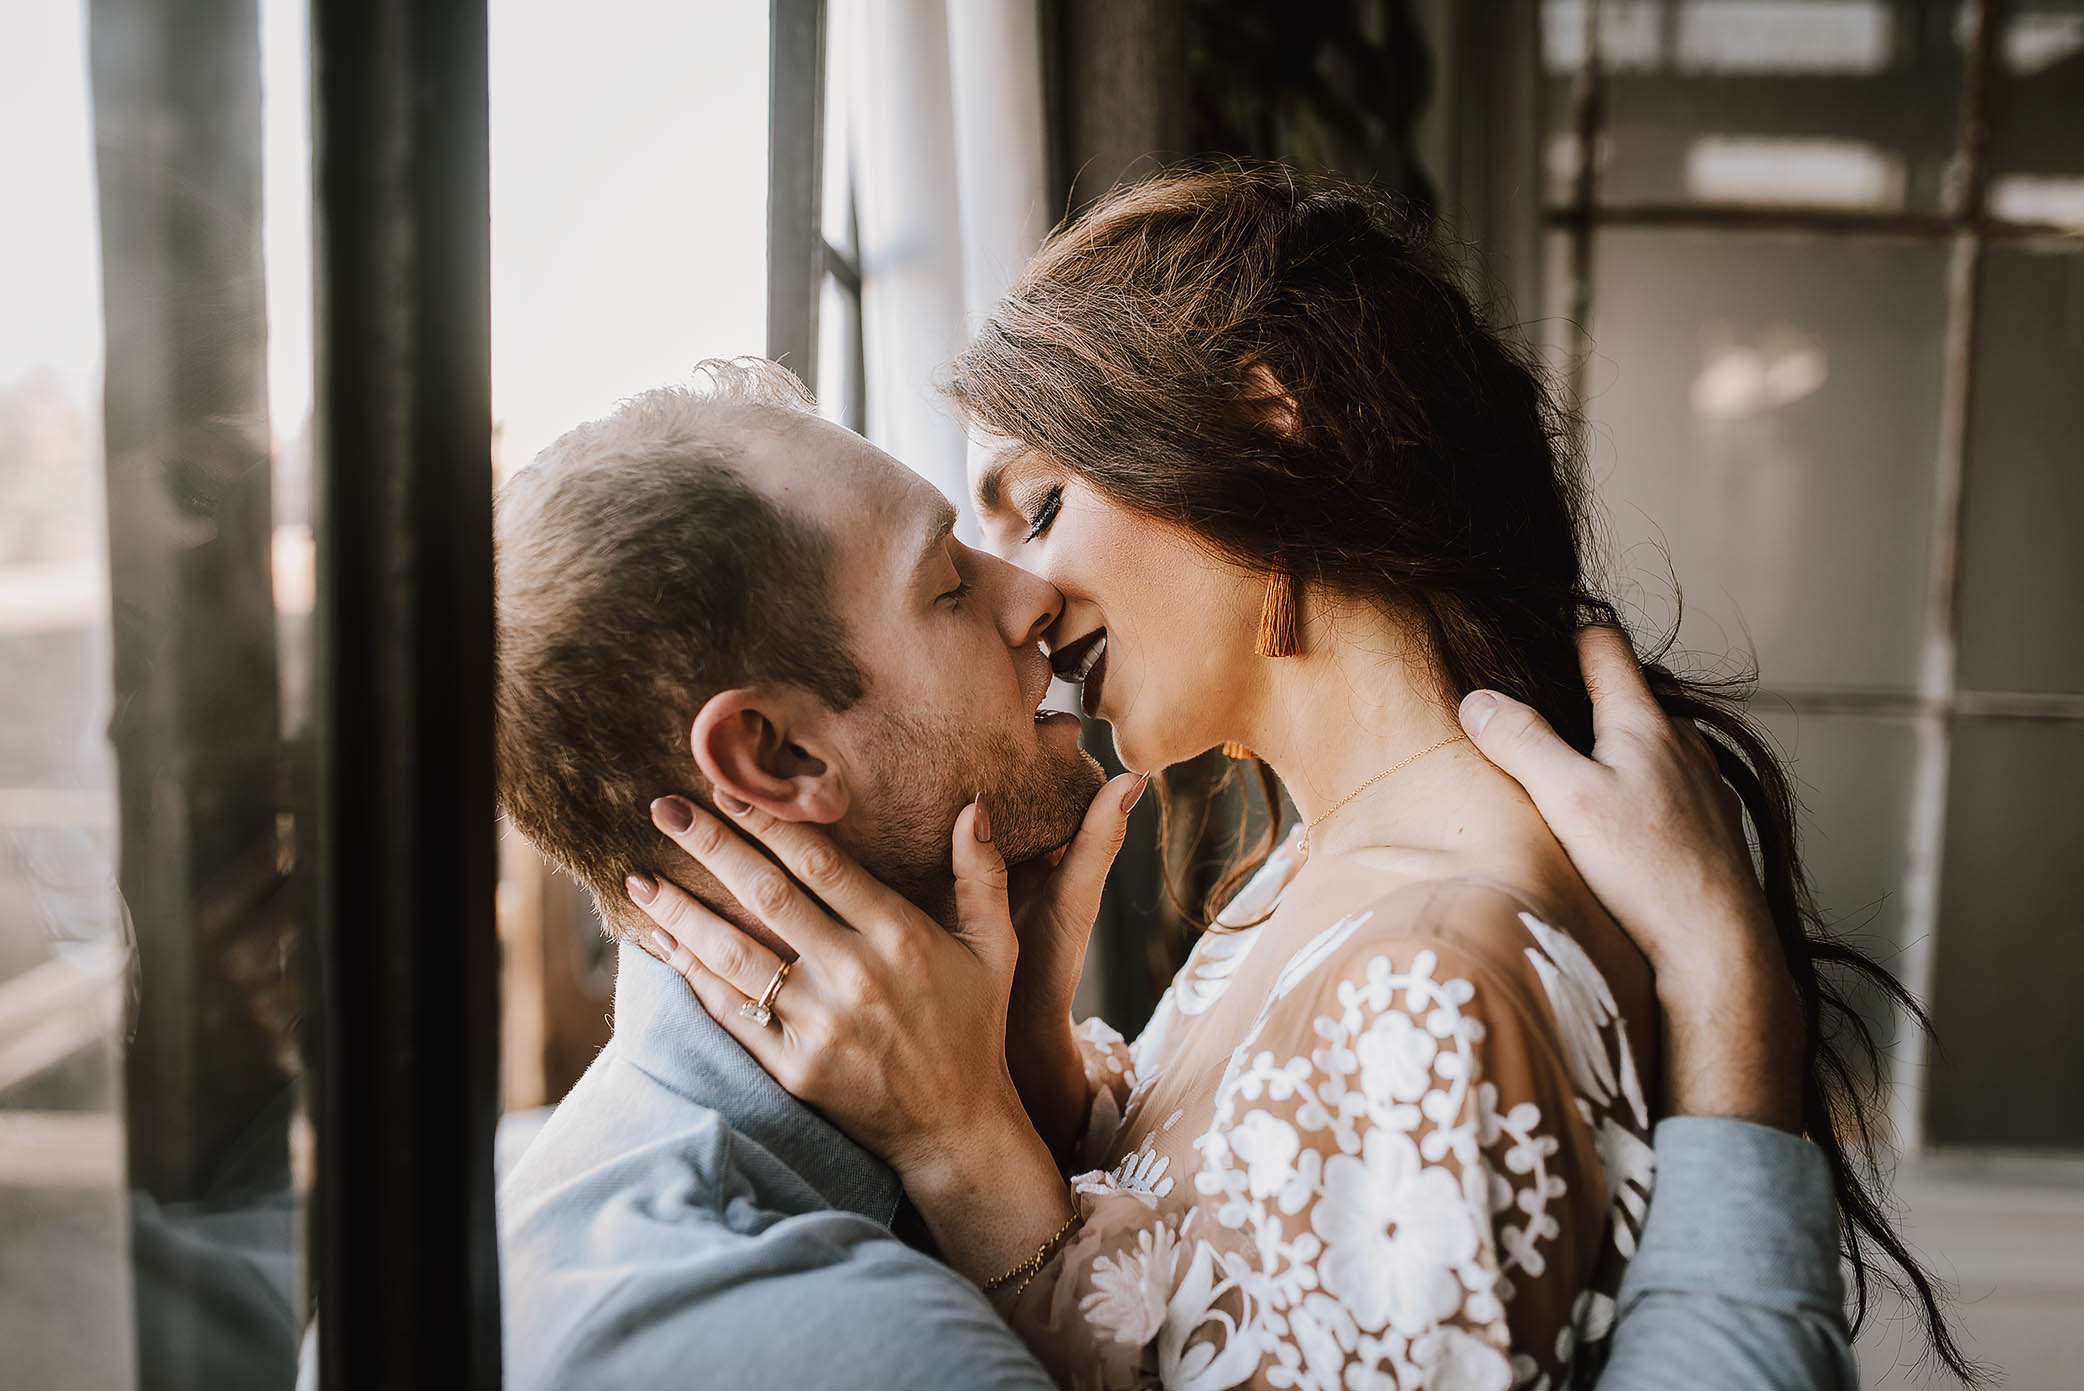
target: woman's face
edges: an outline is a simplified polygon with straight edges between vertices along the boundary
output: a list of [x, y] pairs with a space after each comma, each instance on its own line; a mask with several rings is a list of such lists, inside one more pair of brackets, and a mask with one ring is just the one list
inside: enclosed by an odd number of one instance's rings
[[1111, 724], [1119, 757], [1131, 770], [1150, 770], [1186, 759], [1239, 734], [1239, 706], [1253, 693], [1254, 650], [1263, 579], [1219, 558], [1184, 528], [1125, 508], [1047, 457], [1000, 440], [973, 471], [973, 490], [987, 548], [1054, 585], [1065, 598], [1061, 615], [1044, 639], [1058, 675], [1082, 683], [1084, 712]]

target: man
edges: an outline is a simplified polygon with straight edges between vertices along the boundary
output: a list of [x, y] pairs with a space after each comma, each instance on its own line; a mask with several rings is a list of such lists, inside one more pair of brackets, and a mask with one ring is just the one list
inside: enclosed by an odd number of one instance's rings
[[[939, 494], [858, 437], [816, 418], [793, 378], [768, 363], [704, 363], [696, 390], [650, 392], [558, 441], [499, 497], [501, 799], [515, 825], [590, 886], [621, 946], [614, 1038], [511, 1174], [500, 1199], [511, 1386], [1038, 1387], [1049, 1380], [971, 1284], [893, 1235], [901, 1198], [892, 1172], [786, 1093], [702, 1009], [674, 971], [645, 952], [644, 921], [622, 894], [629, 875], [670, 877], [764, 941], [757, 920], [654, 832], [646, 808], [661, 790], [707, 791], [694, 754], [831, 830], [840, 847], [937, 918], [949, 920], [948, 834], [963, 805], [983, 791], [1001, 852], [1012, 864], [1044, 855], [1080, 830], [1101, 775], [1076, 746], [1076, 721], [1038, 712], [1049, 670], [1037, 646], [1061, 602], [1046, 584], [952, 539], [953, 512]], [[1660, 1181], [1602, 1386], [1716, 1386], [1849, 1385], [1829, 1192], [1819, 1155], [1767, 1126], [1696, 1117], [1659, 1128]], [[1725, 808], [1677, 733], [1635, 711], [1610, 763], [1563, 762], [1524, 709], [1471, 697], [1469, 727], [1541, 804], [1577, 807], [1558, 835], [1651, 955], [1691, 956], [1634, 916], [1671, 910], [1630, 868], [1661, 853], [1637, 834], [1624, 860], [1610, 807], [1661, 795], [1671, 881], [1699, 886], [1701, 864], [1734, 864]], [[1719, 1032], [1702, 1028], [1705, 973], [1741, 969], [1715, 998], [1741, 1039], [1771, 1032], [1771, 930], [1761, 950], [1671, 969], [1673, 1108], [1781, 1123], [1791, 1075], [1771, 1059], [1728, 1064]], [[1756, 940], [1755, 887], [1723, 873], [1727, 936]], [[1016, 999], [1008, 1047], [1062, 1048], [1050, 1023], [1023, 1018]]]

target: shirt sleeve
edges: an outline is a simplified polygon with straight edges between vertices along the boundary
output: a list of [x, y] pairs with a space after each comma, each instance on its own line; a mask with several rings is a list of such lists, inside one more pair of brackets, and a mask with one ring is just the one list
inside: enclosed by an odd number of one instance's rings
[[1851, 1391], [1858, 1383], [1844, 1309], [1835, 1206], [1824, 1156], [1812, 1143], [1767, 1127], [1717, 1117], [1675, 1117], [1659, 1123], [1655, 1135], [1659, 1179], [1638, 1254], [1623, 1280], [1610, 1360], [1598, 1384], [1600, 1391], [1648, 1391], [1669, 1386], [1672, 1367], [1686, 1366], [1688, 1384], [1709, 1391]]
[[[1592, 1111], [1579, 1105], [1572, 1070], [1532, 967], [1504, 971], [1452, 945], [1398, 940], [1339, 943], [1336, 930], [1296, 955], [1230, 1059], [1192, 1173], [1175, 1173], [1147, 1145], [1108, 1173], [1083, 1175], [1073, 1186], [1080, 1223], [1066, 1247], [1009, 1303], [1008, 1320], [1066, 1386], [1193, 1388], [1389, 1385], [1492, 1388], [1556, 1386], [1581, 1335], [1604, 1336], [1614, 1304], [1588, 1298], [1611, 1198]], [[1178, 1184], [1192, 1187], [1190, 1202], [1165, 1201]]]

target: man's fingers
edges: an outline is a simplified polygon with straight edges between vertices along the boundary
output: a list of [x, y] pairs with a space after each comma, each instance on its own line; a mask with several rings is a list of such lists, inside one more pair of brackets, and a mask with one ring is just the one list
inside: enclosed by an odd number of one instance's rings
[[1577, 642], [1582, 674], [1593, 704], [1593, 725], [1595, 740], [1602, 740], [1623, 727], [1648, 733], [1662, 728], [1666, 717], [1651, 692], [1625, 631], [1610, 624], [1593, 624], [1578, 630]]
[[691, 964], [731, 985], [749, 998], [759, 998], [780, 966], [781, 957], [717, 915], [672, 882], [633, 874], [625, 883], [631, 899], [655, 923], [653, 944], [672, 967], [694, 986]]
[[1010, 918], [1007, 865], [994, 843], [988, 806], [980, 796], [958, 816], [952, 836], [952, 860], [959, 934], [980, 956], [1011, 971], [1011, 955], [1017, 950]]
[[831, 916], [778, 865], [722, 818], [678, 795], [656, 799], [650, 807], [653, 824], [709, 871], [739, 904], [798, 952], [828, 943], [839, 934]]
[[1494, 691], [1478, 690], [1465, 697], [1459, 711], [1461, 722], [1472, 743], [1496, 765], [1519, 782], [1547, 819], [1551, 817], [1551, 808], [1560, 806], [1575, 780], [1591, 774], [1596, 767], [1562, 740], [1539, 714], [1529, 706]]

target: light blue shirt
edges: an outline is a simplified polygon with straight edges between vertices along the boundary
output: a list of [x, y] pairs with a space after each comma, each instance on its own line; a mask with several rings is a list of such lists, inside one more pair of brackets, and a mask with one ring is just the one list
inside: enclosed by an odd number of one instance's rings
[[891, 1235], [901, 1189], [892, 1171], [785, 1092], [703, 1011], [680, 977], [640, 949], [626, 944], [619, 957], [613, 1038], [517, 1163], [499, 1192], [506, 1385], [514, 1391], [661, 1391], [696, 1386], [798, 1391], [963, 1387], [1050, 1391], [1052, 1383], [971, 1282]]
[[[890, 1170], [786, 1093], [703, 1011], [678, 976], [633, 945], [620, 950], [614, 1037], [507, 1177], [500, 1198], [507, 1387], [609, 1391], [738, 1386], [790, 1391], [962, 1388], [1045, 1391], [1053, 1384], [972, 1284], [890, 1234], [901, 1189]], [[1647, 1388], [1852, 1388], [1856, 1383], [1843, 1314], [1831, 1196], [1820, 1152], [1793, 1136], [1732, 1121], [1681, 1117], [1657, 1127], [1658, 1184], [1641, 1242], [1618, 1298], [1619, 1318], [1601, 1391]]]

